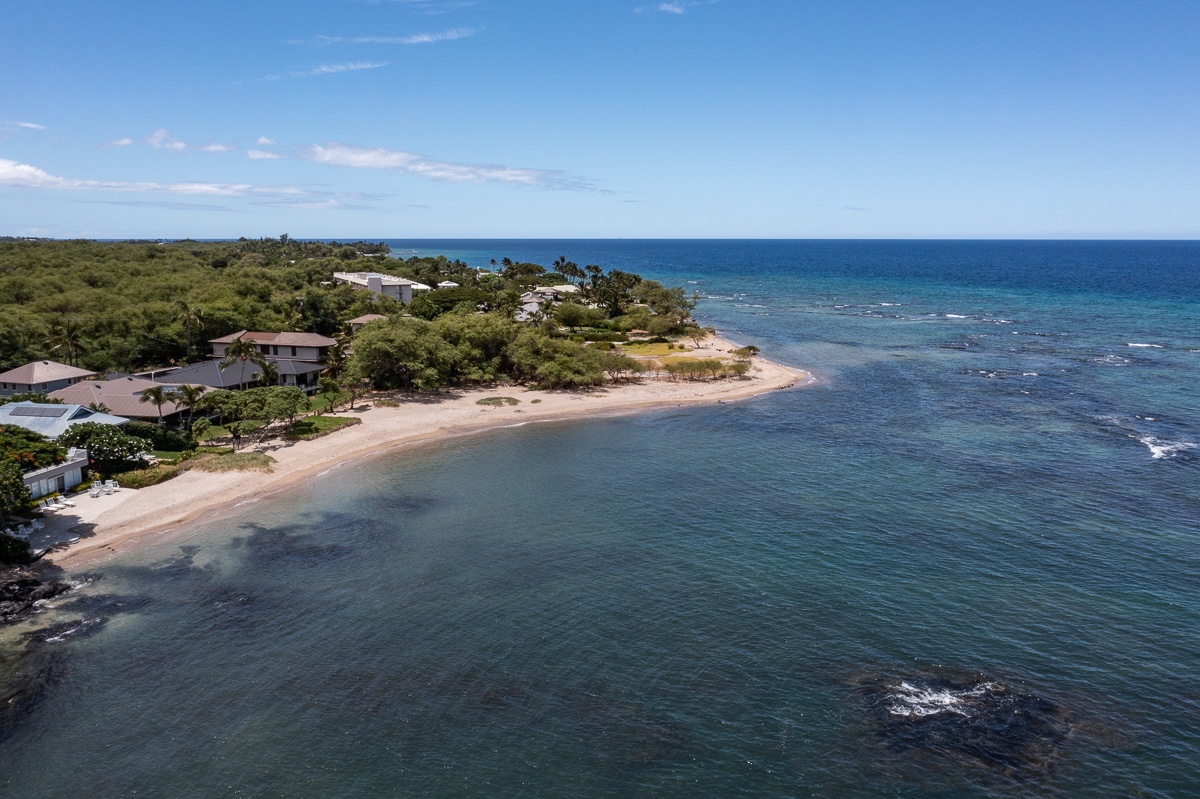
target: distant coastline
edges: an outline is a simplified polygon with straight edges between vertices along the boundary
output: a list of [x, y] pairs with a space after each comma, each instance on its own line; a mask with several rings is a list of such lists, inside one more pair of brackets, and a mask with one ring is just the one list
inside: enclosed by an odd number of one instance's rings
[[[390, 452], [402, 447], [438, 442], [465, 435], [538, 422], [581, 420], [608, 417], [675, 406], [739, 401], [773, 391], [816, 382], [812, 374], [755, 357], [749, 377], [702, 382], [647, 381], [590, 391], [541, 391], [509, 386], [455, 391], [432, 403], [427, 396], [392, 407], [375, 406], [354, 412], [364, 422], [317, 440], [281, 445], [273, 441], [257, 448], [276, 460], [272, 473], [208, 473], [193, 471], [125, 497], [119, 505], [90, 520], [80, 517], [75, 526], [87, 529], [79, 541], [49, 555], [46, 559], [69, 572], [90, 568], [127, 552], [186, 538], [198, 533], [198, 522], [229, 512], [240, 504], [290, 489], [298, 482], [319, 477], [322, 472], [353, 461]], [[719, 337], [709, 337], [692, 354], [702, 356], [727, 352], [739, 346]], [[479, 405], [479, 400], [506, 396], [520, 400], [516, 406]], [[86, 517], [88, 499], [83, 498], [77, 512]]]

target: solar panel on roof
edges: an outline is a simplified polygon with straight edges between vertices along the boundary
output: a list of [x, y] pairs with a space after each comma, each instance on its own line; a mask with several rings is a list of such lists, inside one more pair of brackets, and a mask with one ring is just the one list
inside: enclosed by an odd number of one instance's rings
[[41, 417], [51, 418], [57, 418], [62, 416], [67, 412], [67, 407], [15, 407], [10, 412], [11, 416]]

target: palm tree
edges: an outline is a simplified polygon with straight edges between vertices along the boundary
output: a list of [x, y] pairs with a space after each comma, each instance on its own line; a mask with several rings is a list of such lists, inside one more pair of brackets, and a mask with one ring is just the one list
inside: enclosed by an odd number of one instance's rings
[[158, 415], [158, 421], [160, 425], [163, 424], [162, 410], [163, 405], [173, 401], [174, 396], [170, 389], [165, 389], [161, 386], [157, 386], [144, 390], [141, 394], [139, 401], [143, 403], [150, 403], [155, 405]]
[[183, 323], [187, 332], [187, 359], [191, 358], [193, 354], [193, 329], [202, 330], [204, 326], [202, 310], [199, 306], [190, 306], [185, 300], [180, 300], [175, 303], [178, 312], [174, 319]]
[[83, 331], [79, 323], [69, 318], [65, 317], [50, 324], [49, 337], [46, 342], [52, 352], [65, 349], [69, 365], [77, 365], [78, 353], [83, 347]]
[[322, 374], [337, 380], [345, 366], [347, 355], [346, 350], [347, 338], [344, 336], [339, 336], [335, 338], [335, 344], [327, 350], [324, 361], [325, 367]]
[[265, 361], [259, 365], [260, 367], [259, 381], [265, 386], [274, 386], [279, 384], [280, 376], [277, 362]]
[[174, 398], [177, 404], [188, 409], [187, 428], [190, 432], [193, 427], [194, 412], [201, 403], [203, 394], [207, 391], [208, 387], [203, 385], [191, 385], [185, 384], [177, 387]]
[[230, 344], [221, 363], [222, 370], [237, 361], [240, 365], [240, 377], [239, 388], [245, 388], [244, 370], [247, 361], [252, 362], [262, 368], [267, 361], [260, 353], [252, 341], [244, 339], [237, 339]]

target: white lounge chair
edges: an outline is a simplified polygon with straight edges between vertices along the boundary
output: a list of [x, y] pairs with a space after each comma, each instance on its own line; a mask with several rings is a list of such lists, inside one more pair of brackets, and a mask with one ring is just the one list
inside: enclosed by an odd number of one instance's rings
[[120, 487], [118, 483], [114, 478], [108, 482], [114, 492], [120, 491]]
[[71, 500], [65, 497], [61, 496], [57, 499], [58, 503], [70, 507], [74, 507], [77, 505]]
[[102, 489], [98, 485], [94, 484], [89, 490], [88, 495], [91, 498], [96, 498], [100, 496]]

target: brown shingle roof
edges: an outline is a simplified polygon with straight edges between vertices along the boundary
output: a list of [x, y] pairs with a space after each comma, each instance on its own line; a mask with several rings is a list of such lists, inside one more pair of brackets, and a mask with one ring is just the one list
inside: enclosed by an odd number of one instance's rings
[[[68, 403], [89, 406], [93, 404], [106, 406], [112, 414], [126, 417], [158, 419], [158, 411], [152, 403], [140, 401], [140, 394], [147, 389], [156, 387], [165, 388], [162, 384], [147, 379], [134, 377], [125, 377], [112, 380], [94, 381], [85, 381], [50, 393], [50, 396]], [[181, 410], [176, 403], [168, 402], [162, 406], [162, 416], [168, 416]]]
[[276, 333], [239, 331], [239, 332], [215, 339], [209, 341], [214, 344], [228, 344], [243, 338], [256, 344], [267, 344], [281, 346], [327, 347], [336, 344], [335, 340], [318, 334], [295, 332], [282, 332]]
[[35, 361], [0, 374], [0, 381], [25, 385], [33, 385], [73, 378], [81, 378], [93, 375], [93, 372], [53, 361]]

